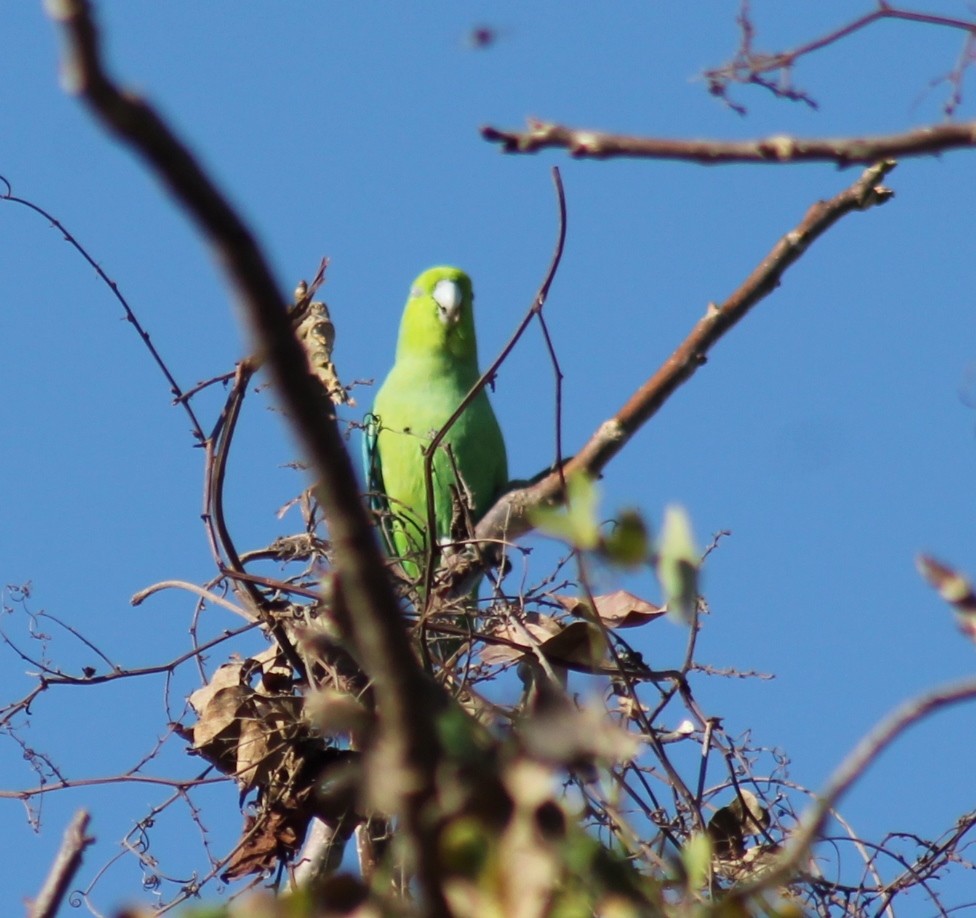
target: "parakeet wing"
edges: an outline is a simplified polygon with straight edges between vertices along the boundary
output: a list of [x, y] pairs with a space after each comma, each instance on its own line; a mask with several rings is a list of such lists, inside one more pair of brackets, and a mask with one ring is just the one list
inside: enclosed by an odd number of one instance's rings
[[362, 463], [364, 479], [366, 484], [368, 505], [377, 518], [384, 548], [388, 555], [395, 554], [390, 515], [389, 504], [386, 494], [378, 445], [378, 439], [380, 424], [378, 417], [371, 412], [364, 416], [362, 434]]

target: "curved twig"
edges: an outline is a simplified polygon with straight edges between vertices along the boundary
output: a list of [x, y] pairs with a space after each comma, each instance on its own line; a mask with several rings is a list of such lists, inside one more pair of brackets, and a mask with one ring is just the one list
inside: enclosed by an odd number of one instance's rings
[[182, 406], [190, 421], [193, 434], [198, 443], [204, 440], [203, 430], [187, 398], [188, 393], [183, 392], [145, 329], [121, 292], [116, 282], [112, 280], [78, 240], [65, 226], [62, 222], [45, 209], [30, 201], [13, 195], [11, 184], [4, 176], [0, 176], [0, 181], [5, 189], [0, 195], [0, 199], [24, 206], [43, 217], [61, 232], [64, 238], [85, 260], [94, 270], [122, 307], [126, 319], [138, 334], [169, 385], [174, 403]]
[[192, 582], [180, 580], [166, 580], [151, 585], [139, 591], [131, 597], [130, 602], [132, 606], [137, 606], [156, 593], [165, 589], [181, 589], [192, 593], [212, 604], [220, 606], [252, 622], [256, 622], [256, 618], [251, 612], [236, 605], [223, 597]]
[[[435, 511], [433, 489], [433, 459], [445, 436], [481, 390], [494, 379], [497, 372], [524, 334], [534, 317], [540, 317], [563, 254], [567, 229], [565, 193], [559, 168], [553, 167], [552, 176], [557, 198], [557, 237], [554, 250], [542, 282], [531, 304], [517, 327], [499, 354], [484, 372], [447, 421], [436, 434], [424, 451], [424, 467], [425, 495], [427, 502], [427, 532], [436, 532]], [[424, 576], [425, 605], [429, 610], [432, 597], [432, 587], [437, 560], [435, 551], [429, 546]], [[548, 333], [543, 323], [543, 331], [549, 344]]]

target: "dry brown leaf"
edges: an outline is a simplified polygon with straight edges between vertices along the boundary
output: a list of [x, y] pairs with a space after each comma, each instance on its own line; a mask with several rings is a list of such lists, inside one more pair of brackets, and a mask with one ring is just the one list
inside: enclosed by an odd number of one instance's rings
[[297, 335], [306, 353], [310, 372], [317, 377], [332, 401], [337, 405], [351, 403], [350, 397], [339, 379], [332, 357], [332, 353], [335, 340], [335, 329], [330, 317], [327, 306], [321, 300], [309, 303], [307, 314], [297, 329]]
[[235, 775], [243, 790], [249, 790], [264, 781], [273, 769], [269, 741], [275, 742], [275, 738], [270, 734], [265, 724], [255, 718], [247, 718], [241, 721], [240, 736], [237, 748]]
[[292, 740], [297, 738], [297, 719], [301, 714], [301, 698], [291, 696], [271, 699], [255, 694], [250, 701], [247, 716], [242, 719], [240, 737], [237, 749], [237, 765], [235, 776], [244, 790], [273, 783], [271, 777], [276, 776], [280, 784], [287, 785], [301, 763], [295, 762], [295, 749]]
[[494, 637], [511, 642], [511, 645], [501, 644], [490, 644], [481, 650], [480, 656], [487, 665], [498, 665], [514, 662], [522, 658], [527, 653], [531, 653], [533, 648], [532, 637], [540, 645], [560, 631], [560, 625], [549, 616], [539, 616], [536, 621], [519, 622], [507, 619], [488, 633]]
[[489, 645], [481, 651], [481, 660], [490, 665], [511, 663], [539, 652], [553, 663], [588, 669], [597, 665], [605, 657], [606, 643], [601, 630], [590, 622], [578, 621], [563, 625], [551, 617], [540, 617], [535, 621], [518, 622], [508, 621], [498, 626], [491, 634], [512, 642], [512, 645]]
[[576, 620], [542, 643], [539, 649], [549, 661], [556, 663], [581, 665], [585, 667], [595, 666], [602, 660], [606, 652], [606, 643], [602, 631], [590, 622]]
[[210, 699], [200, 713], [199, 719], [193, 726], [193, 746], [206, 754], [206, 748], [216, 743], [231, 743], [241, 730], [239, 722], [247, 702], [247, 697], [250, 689], [242, 685], [230, 685], [217, 691]]
[[259, 668], [262, 677], [256, 690], [263, 694], [277, 696], [287, 691], [292, 682], [293, 676], [293, 671], [284, 654], [276, 643], [263, 651], [249, 658], [247, 662]]
[[[594, 596], [595, 613], [608, 628], [625, 628], [641, 626], [666, 614], [666, 608], [653, 604], [625, 590], [618, 590], [611, 593]], [[561, 595], [553, 597], [571, 614], [584, 618], [594, 616], [594, 607], [586, 598]]]
[[715, 854], [721, 859], [730, 860], [740, 860], [745, 853], [745, 837], [762, 833], [768, 827], [770, 820], [769, 812], [762, 805], [756, 795], [747, 789], [740, 787], [739, 794], [729, 804], [718, 809], [709, 821], [707, 831], [713, 842]]
[[215, 672], [210, 681], [204, 686], [192, 693], [189, 698], [190, 703], [198, 715], [202, 715], [213, 696], [220, 690], [226, 687], [240, 686], [242, 681], [241, 674], [244, 664], [243, 662], [232, 662], [221, 665]]
[[199, 717], [189, 732], [194, 749], [223, 772], [236, 778], [243, 794], [257, 790], [254, 802], [257, 813], [246, 820], [241, 848], [230, 858], [225, 875], [228, 879], [270, 871], [296, 854], [318, 803], [316, 789], [324, 768], [335, 755], [335, 750], [327, 748], [302, 717], [304, 698], [291, 693], [292, 673], [273, 647], [253, 657], [219, 667], [209, 684], [194, 692], [190, 700]]
[[246, 815], [242, 834], [243, 842], [228, 862], [227, 867], [221, 877], [225, 882], [250, 875], [267, 873], [277, 868], [281, 859], [290, 859], [300, 848], [307, 829], [308, 814], [300, 814], [298, 810], [272, 807], [269, 811], [258, 816]]
[[241, 679], [245, 671], [262, 673], [261, 683], [273, 677], [279, 667], [277, 651], [271, 650], [239, 663], [225, 664], [216, 671], [210, 683], [193, 693], [190, 700], [199, 717], [192, 729], [193, 748], [225, 773], [236, 776], [244, 791], [261, 784], [283, 766], [283, 756], [290, 752], [290, 740], [296, 736], [296, 724], [301, 712], [302, 699], [295, 696], [262, 694]]

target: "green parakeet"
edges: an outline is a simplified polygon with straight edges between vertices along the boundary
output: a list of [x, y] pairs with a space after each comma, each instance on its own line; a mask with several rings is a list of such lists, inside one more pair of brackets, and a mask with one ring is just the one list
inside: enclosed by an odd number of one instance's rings
[[[407, 574], [415, 577], [422, 570], [427, 548], [426, 530], [428, 521], [423, 452], [480, 377], [473, 313], [473, 292], [470, 278], [458, 268], [442, 266], [428, 269], [414, 281], [401, 319], [395, 362], [376, 397], [373, 412], [366, 425], [365, 454], [367, 483], [375, 499], [379, 495], [389, 523], [385, 528], [389, 551], [400, 559]], [[483, 388], [444, 437], [434, 458], [432, 479], [437, 541], [450, 541], [452, 520], [457, 502], [451, 491], [465, 495], [472, 521], [476, 523], [502, 492], [507, 482], [507, 461], [504, 440], [487, 395]]]

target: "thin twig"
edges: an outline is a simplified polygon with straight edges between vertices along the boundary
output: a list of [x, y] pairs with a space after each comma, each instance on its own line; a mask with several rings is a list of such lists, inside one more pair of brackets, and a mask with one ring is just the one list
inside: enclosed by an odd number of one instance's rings
[[136, 331], [168, 383], [175, 403], [181, 404], [189, 419], [194, 437], [199, 442], [203, 442], [204, 436], [202, 428], [184, 393], [146, 331], [120, 290], [117, 283], [111, 279], [73, 234], [65, 227], [63, 223], [42, 207], [32, 202], [14, 195], [9, 181], [1, 175], [0, 180], [6, 190], [0, 195], [0, 199], [24, 206], [43, 217], [61, 232], [65, 240], [82, 256], [112, 293], [123, 309], [126, 319]]
[[192, 582], [180, 580], [166, 580], [151, 585], [133, 595], [130, 600], [131, 605], [137, 606], [156, 593], [166, 589], [179, 589], [193, 593], [209, 603], [220, 606], [252, 622], [257, 620], [251, 612], [236, 605], [223, 597]]
[[49, 782], [32, 787], [15, 790], [0, 790], [0, 799], [15, 799], [26, 800], [32, 797], [41, 796], [71, 788], [86, 787], [111, 786], [125, 784], [142, 784], [177, 788], [183, 790], [194, 787], [227, 782], [233, 779], [222, 775], [214, 778], [176, 779], [150, 776], [130, 772], [103, 777], [82, 778], [74, 779], [62, 778], [57, 781]]
[[955, 704], [976, 699], [976, 678], [970, 678], [932, 691], [904, 703], [872, 729], [857, 745], [834, 772], [810, 809], [804, 814], [799, 825], [772, 866], [754, 879], [743, 882], [735, 891], [738, 898], [743, 898], [774, 888], [788, 879], [799, 866], [817, 840], [825, 822], [841, 798], [890, 744], [909, 728], [935, 712]]
[[[712, 94], [720, 97], [736, 111], [744, 115], [745, 106], [732, 102], [726, 94], [731, 83], [758, 85], [780, 98], [805, 102], [813, 108], [819, 107], [809, 94], [794, 87], [791, 81], [792, 69], [798, 60], [834, 44], [882, 20], [896, 20], [965, 31], [967, 47], [976, 32], [976, 21], [892, 6], [887, 0], [877, 0], [875, 9], [867, 12], [819, 37], [812, 39], [785, 51], [771, 52], [756, 52], [753, 47], [756, 29], [751, 17], [748, 0], [742, 0], [737, 20], [741, 34], [739, 48], [730, 62], [704, 71], [703, 76]], [[948, 115], [958, 104], [963, 72], [972, 62], [965, 52], [947, 78], [954, 89], [953, 95], [946, 107]]]
[[72, 676], [68, 674], [45, 675], [42, 680], [43, 686], [68, 685], [98, 685], [114, 681], [151, 675], [168, 674], [190, 659], [198, 659], [209, 649], [257, 627], [259, 623], [253, 622], [231, 630], [227, 630], [219, 635], [164, 663], [151, 666], [127, 669], [115, 666], [112, 671], [104, 674], [93, 674], [89, 676]]

